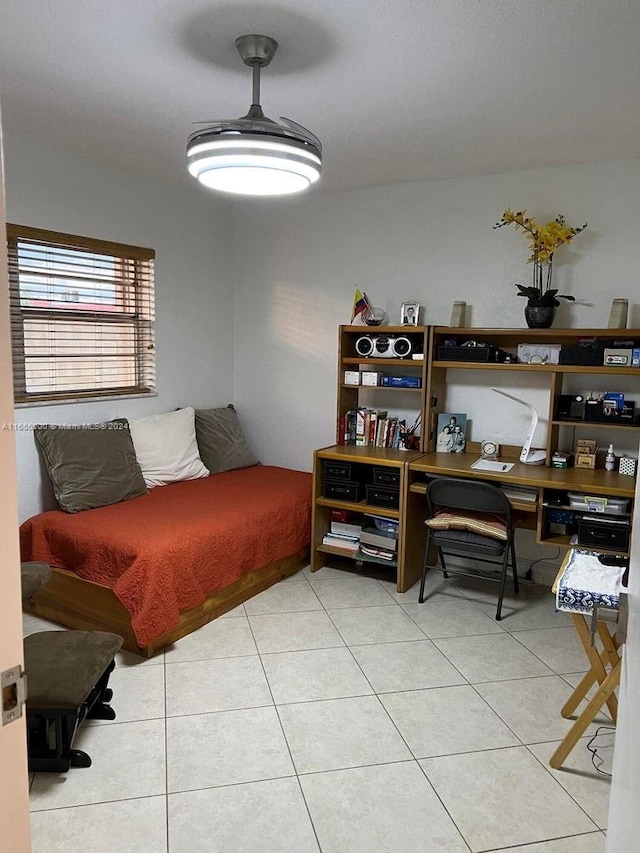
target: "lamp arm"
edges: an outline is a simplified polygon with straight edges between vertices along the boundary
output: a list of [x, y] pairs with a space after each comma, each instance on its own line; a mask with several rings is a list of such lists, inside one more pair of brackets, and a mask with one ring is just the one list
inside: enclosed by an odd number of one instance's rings
[[546, 459], [546, 451], [541, 459], [542, 451], [531, 451], [531, 447], [536, 428], [539, 420], [537, 411], [533, 405], [518, 397], [496, 388], [492, 388], [491, 390], [504, 396], [528, 408], [531, 414], [531, 419], [529, 429], [520, 454], [520, 461], [526, 463], [540, 464]]

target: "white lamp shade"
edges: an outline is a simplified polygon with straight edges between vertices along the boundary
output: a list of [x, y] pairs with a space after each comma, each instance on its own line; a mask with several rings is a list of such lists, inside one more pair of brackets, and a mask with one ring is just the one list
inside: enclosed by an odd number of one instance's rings
[[319, 179], [321, 172], [321, 158], [316, 148], [304, 142], [254, 133], [249, 134], [231, 133], [221, 134], [214, 132], [209, 135], [206, 131], [190, 141], [187, 149], [188, 161], [188, 171], [206, 187], [234, 194], [267, 196], [289, 194], [304, 190]]

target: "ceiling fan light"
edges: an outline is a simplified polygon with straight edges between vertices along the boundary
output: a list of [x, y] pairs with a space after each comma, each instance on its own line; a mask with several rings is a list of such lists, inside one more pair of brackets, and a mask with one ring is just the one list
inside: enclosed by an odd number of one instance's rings
[[230, 193], [246, 195], [282, 195], [303, 191], [320, 178], [322, 166], [322, 145], [315, 135], [291, 119], [281, 118], [279, 123], [265, 117], [260, 106], [260, 69], [270, 63], [278, 43], [268, 36], [248, 35], [236, 39], [236, 45], [244, 63], [253, 69], [253, 100], [247, 115], [238, 119], [217, 122], [192, 134], [187, 142], [187, 167], [190, 174], [206, 187]]

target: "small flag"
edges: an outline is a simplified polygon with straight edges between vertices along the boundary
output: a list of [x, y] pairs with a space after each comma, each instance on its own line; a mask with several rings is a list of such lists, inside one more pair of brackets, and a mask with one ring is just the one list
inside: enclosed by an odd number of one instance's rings
[[351, 323], [356, 325], [360, 323], [364, 324], [364, 321], [371, 316], [372, 312], [370, 303], [365, 293], [356, 287], [354, 298], [351, 320]]

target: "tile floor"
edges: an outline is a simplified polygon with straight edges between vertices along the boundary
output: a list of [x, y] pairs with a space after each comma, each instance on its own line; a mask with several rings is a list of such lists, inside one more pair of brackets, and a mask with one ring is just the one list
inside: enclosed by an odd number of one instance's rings
[[[62, 775], [35, 773], [31, 786], [33, 853], [400, 853], [463, 853], [499, 850], [526, 853], [604, 853], [609, 781], [595, 771], [587, 747], [595, 723], [559, 772], [548, 768], [548, 756], [568, 728], [558, 712], [586, 664], [568, 617], [555, 613], [551, 595], [543, 587], [526, 587], [518, 600], [507, 598], [502, 623], [493, 621], [495, 586], [471, 581], [444, 581], [435, 572], [429, 579], [430, 599], [417, 605], [417, 588], [400, 596], [390, 581], [326, 567], [312, 576], [306, 568], [146, 662], [124, 652], [111, 679], [117, 721], [84, 724], [74, 742], [91, 754], [94, 766]], [[25, 634], [50, 626], [25, 615]]]

